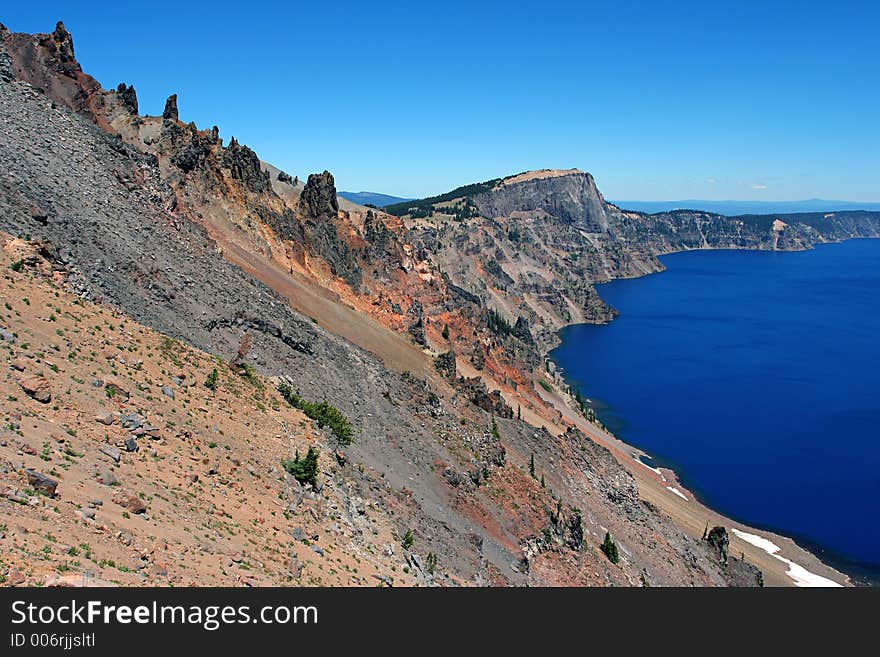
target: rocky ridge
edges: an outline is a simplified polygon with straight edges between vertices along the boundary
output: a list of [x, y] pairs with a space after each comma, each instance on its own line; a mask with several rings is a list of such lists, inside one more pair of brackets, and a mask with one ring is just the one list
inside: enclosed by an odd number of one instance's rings
[[543, 354], [556, 344], [556, 330], [571, 323], [608, 322], [616, 313], [600, 299], [593, 285], [617, 278], [638, 276], [663, 270], [658, 255], [690, 249], [754, 249], [795, 250], [809, 248], [814, 244], [854, 237], [880, 237], [880, 213], [859, 211], [786, 215], [729, 217], [706, 212], [687, 210], [650, 214], [624, 211], [605, 201], [590, 174], [576, 170], [533, 172], [464, 187], [432, 199], [402, 203], [386, 208], [402, 216], [431, 260], [449, 282], [480, 299], [480, 303], [501, 312], [510, 323], [525, 318], [538, 337]]
[[[717, 585], [742, 583], [705, 543], [689, 538], [641, 495], [633, 477], [611, 453], [569, 423], [534, 384], [552, 314], [569, 297], [572, 317], [588, 308], [608, 313], [589, 284], [568, 297], [536, 267], [527, 299], [537, 299], [534, 314], [493, 303], [504, 298], [495, 286], [479, 290], [441, 259], [447, 234], [376, 211], [342, 209], [330, 173], [311, 175], [305, 184], [261, 162], [252, 150], [232, 140], [224, 147], [217, 128], [205, 130], [181, 122], [176, 96], [171, 96], [161, 117], [139, 116], [135, 90], [124, 83], [107, 92], [74, 63], [72, 39], [60, 23], [52, 35], [14, 35], [0, 28], [0, 227], [5, 233], [9, 290], [51, 284], [59, 296], [72, 290], [81, 302], [102, 304], [140, 324], [213, 355], [223, 381], [261, 381], [266, 395], [260, 403], [283, 402], [270, 390], [276, 381], [287, 381], [309, 402], [325, 401], [349, 420], [356, 438], [352, 445], [339, 444], [325, 431], [291, 438], [299, 447], [318, 446], [333, 475], [337, 507], [356, 510], [362, 498], [397, 539], [411, 532], [417, 547], [391, 551], [403, 562], [370, 561], [389, 579], [392, 564], [418, 576], [405, 584], [656, 584]], [[473, 236], [456, 237], [474, 266], [512, 290], [520, 281], [504, 264], [521, 256], [505, 241], [494, 253], [495, 266], [478, 255], [505, 228], [503, 218], [480, 222]], [[38, 355], [16, 340], [43, 324], [10, 302], [1, 325], [11, 373], [18, 359], [33, 355], [54, 396], [58, 394]], [[565, 215], [579, 226], [555, 236], [557, 250], [605, 224], [590, 214], [600, 206], [611, 230], [615, 213], [580, 179], [581, 197]], [[540, 181], [552, 180], [556, 200], [536, 210], [510, 210], [554, 222], [548, 211], [567, 204], [564, 176], [533, 176], [522, 182], [538, 195]], [[25, 393], [4, 414], [10, 430], [32, 438], [19, 420], [43, 402]], [[38, 462], [14, 463], [5, 471], [16, 505]], [[128, 440], [113, 443], [88, 430], [90, 445], [116, 463], [127, 460]], [[175, 401], [180, 392], [167, 381], [157, 395], [141, 396], [139, 414], [151, 417], [157, 398]], [[603, 251], [598, 264], [588, 261], [582, 266], [601, 272], [642, 258]], [[327, 313], [318, 324], [302, 315], [302, 292], [318, 295]], [[598, 549], [606, 533], [612, 533], [623, 557], [614, 564]], [[65, 404], [89, 416], [94, 400], [64, 391]], [[45, 506], [39, 496], [33, 510], [13, 506], [39, 528]], [[128, 514], [142, 515], [136, 490], [118, 498]], [[277, 568], [265, 582], [315, 583]], [[179, 530], [182, 518], [168, 507], [161, 519], [170, 533]], [[358, 338], [370, 332], [381, 337], [374, 351], [359, 347]], [[246, 442], [230, 441], [228, 455], [241, 461]], [[473, 214], [484, 200], [477, 193], [458, 213]], [[296, 518], [277, 519], [279, 532], [294, 532]], [[495, 207], [506, 210], [516, 204], [515, 189]], [[68, 483], [60, 475], [54, 495], [69, 496]], [[433, 354], [452, 354], [440, 360], [445, 378], [431, 365]], [[209, 500], [192, 489], [191, 503], [201, 509]], [[120, 378], [112, 390], [147, 384]], [[23, 540], [25, 553], [35, 547], [33, 532]], [[334, 514], [312, 519], [333, 526]], [[72, 350], [78, 337], [72, 327], [67, 339]], [[271, 442], [261, 429], [251, 440]], [[392, 366], [396, 358], [412, 366]]]

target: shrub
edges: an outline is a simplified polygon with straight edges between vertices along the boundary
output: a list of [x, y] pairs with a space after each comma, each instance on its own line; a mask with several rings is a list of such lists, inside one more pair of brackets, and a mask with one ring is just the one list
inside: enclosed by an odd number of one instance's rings
[[426, 571], [430, 574], [434, 574], [438, 563], [438, 559], [437, 555], [432, 552], [429, 552], [426, 558]]
[[619, 563], [619, 554], [618, 549], [609, 532], [607, 531], [601, 548], [602, 551], [611, 562], [615, 564]]
[[353, 442], [354, 436], [353, 428], [343, 413], [331, 405], [326, 400], [316, 403], [307, 401], [301, 397], [287, 384], [282, 383], [278, 388], [281, 395], [292, 406], [302, 411], [311, 419], [315, 420], [321, 428], [328, 425], [341, 444], [349, 445]]
[[218, 378], [218, 370], [214, 367], [211, 372], [208, 376], [204, 384], [206, 388], [210, 390], [215, 391], [217, 386]]
[[315, 487], [317, 482], [319, 453], [315, 448], [310, 446], [308, 452], [304, 457], [300, 457], [299, 452], [296, 452], [294, 459], [282, 461], [282, 465], [288, 473], [292, 475], [296, 480], [302, 484], [308, 483]]

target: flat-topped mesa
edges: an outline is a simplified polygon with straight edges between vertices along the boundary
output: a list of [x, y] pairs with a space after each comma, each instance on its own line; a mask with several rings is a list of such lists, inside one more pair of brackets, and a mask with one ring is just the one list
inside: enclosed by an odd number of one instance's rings
[[510, 176], [503, 179], [500, 184], [504, 186], [512, 185], [530, 180], [534, 180], [559, 177], [574, 175], [584, 175], [584, 172], [576, 168], [570, 169], [545, 169], [533, 170]]
[[482, 215], [492, 218], [509, 216], [514, 212], [525, 212], [542, 211], [564, 222], [589, 232], [607, 232], [608, 220], [606, 204], [591, 175], [577, 169], [563, 170], [548, 169], [522, 173], [505, 179], [491, 189], [475, 195], [472, 199]]

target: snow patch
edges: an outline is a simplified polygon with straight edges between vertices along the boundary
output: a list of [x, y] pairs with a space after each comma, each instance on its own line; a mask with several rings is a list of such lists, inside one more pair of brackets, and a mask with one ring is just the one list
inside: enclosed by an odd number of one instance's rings
[[664, 482], [667, 481], [665, 477], [659, 469], [651, 466], [642, 461], [638, 456], [632, 457], [641, 465], [657, 474]]
[[666, 486], [666, 489], [685, 500], [685, 501], [689, 501], [687, 496], [680, 490], [676, 487], [672, 486]]
[[780, 548], [773, 542], [763, 537], [732, 528], [732, 532], [738, 537], [748, 543], [763, 550], [788, 565], [787, 575], [792, 578], [796, 586], [801, 587], [842, 587], [839, 583], [811, 572], [798, 564], [778, 554]]

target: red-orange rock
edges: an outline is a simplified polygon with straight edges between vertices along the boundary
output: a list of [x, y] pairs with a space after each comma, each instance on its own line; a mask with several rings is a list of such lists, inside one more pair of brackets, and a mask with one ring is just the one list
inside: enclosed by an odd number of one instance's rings
[[42, 403], [48, 403], [51, 399], [51, 388], [48, 381], [42, 375], [32, 375], [28, 376], [23, 376], [19, 377], [18, 382], [23, 391], [34, 399]]

